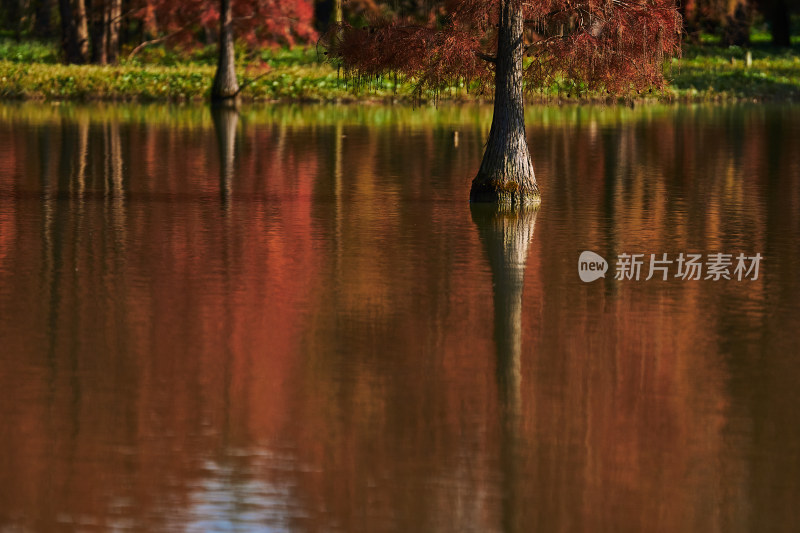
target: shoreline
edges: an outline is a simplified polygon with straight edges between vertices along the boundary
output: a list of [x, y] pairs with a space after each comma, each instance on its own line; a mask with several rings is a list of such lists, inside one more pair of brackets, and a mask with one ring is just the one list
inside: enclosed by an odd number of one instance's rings
[[[526, 104], [555, 105], [579, 104], [616, 105], [714, 103], [800, 103], [800, 53], [792, 49], [782, 54], [763, 53], [749, 66], [735, 57], [741, 50], [697, 48], [667, 65], [667, 84], [664, 89], [653, 89], [647, 93], [618, 96], [585, 91], [567, 82], [526, 91]], [[214, 65], [187, 62], [174, 65], [132, 64], [106, 66], [14, 61], [0, 58], [0, 101], [62, 101], [128, 103], [209, 103], [210, 88], [215, 69]], [[463, 82], [436, 92], [424, 91], [421, 96], [415, 90], [413, 80], [394, 80], [387, 77], [361, 84], [340, 75], [333, 65], [322, 63], [265, 63], [258, 65], [240, 65], [237, 70], [243, 89], [239, 99], [246, 104], [304, 103], [315, 104], [410, 105], [492, 103], [491, 90], [481, 92]]]

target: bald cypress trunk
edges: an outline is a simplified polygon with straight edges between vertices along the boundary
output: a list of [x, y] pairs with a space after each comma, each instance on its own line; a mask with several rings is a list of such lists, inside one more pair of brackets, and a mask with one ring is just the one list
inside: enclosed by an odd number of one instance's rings
[[233, 34], [231, 0], [220, 0], [220, 21], [219, 54], [217, 68], [211, 92], [211, 99], [213, 103], [234, 103], [239, 90], [235, 69], [234, 40]]
[[473, 180], [470, 198], [471, 202], [490, 202], [513, 206], [539, 203], [540, 197], [526, 140], [522, 81], [524, 44], [522, 36], [523, 28], [522, 0], [501, 0], [496, 63], [494, 108], [492, 124], [483, 159], [477, 177]]

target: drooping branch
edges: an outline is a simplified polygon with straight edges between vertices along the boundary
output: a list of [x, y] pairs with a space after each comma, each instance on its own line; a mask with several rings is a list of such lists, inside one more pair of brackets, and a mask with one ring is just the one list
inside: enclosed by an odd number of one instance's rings
[[481, 50], [486, 48], [474, 34], [451, 27], [444, 30], [401, 22], [380, 23], [366, 28], [353, 28], [345, 24], [331, 30], [323, 39], [323, 46], [327, 47], [329, 56], [340, 59], [344, 69], [369, 76], [392, 71], [419, 78], [426, 86], [437, 87], [458, 78], [477, 79], [489, 79], [491, 72], [487, 63], [496, 62], [495, 57]]
[[143, 49], [148, 46], [158, 44], [168, 40], [178, 35], [186, 30], [188, 28], [184, 27], [177, 30], [158, 38], [142, 42], [131, 51], [127, 57], [127, 61], [130, 61], [137, 54]]
[[558, 33], [548, 35], [546, 31], [526, 49], [526, 53], [533, 59], [527, 68], [526, 77], [532, 83], [549, 83], [560, 77], [565, 77], [584, 84], [589, 89], [604, 89], [612, 93], [621, 93], [653, 87], [661, 87], [664, 82], [662, 71], [664, 58], [680, 53], [681, 20], [672, 0], [585, 0], [571, 3], [554, 15], [552, 11], [540, 16], [533, 5], [529, 5], [528, 19], [539, 29], [558, 27]]

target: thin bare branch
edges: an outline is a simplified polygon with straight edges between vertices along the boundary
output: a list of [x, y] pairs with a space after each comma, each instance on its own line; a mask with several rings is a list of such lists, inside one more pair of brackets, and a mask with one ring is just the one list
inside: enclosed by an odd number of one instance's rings
[[161, 37], [143, 42], [133, 49], [129, 55], [128, 54], [127, 60], [129, 61], [139, 52], [146, 47], [151, 45], [160, 43], [165, 41], [177, 35], [186, 30], [186, 28], [180, 28], [180, 29]]

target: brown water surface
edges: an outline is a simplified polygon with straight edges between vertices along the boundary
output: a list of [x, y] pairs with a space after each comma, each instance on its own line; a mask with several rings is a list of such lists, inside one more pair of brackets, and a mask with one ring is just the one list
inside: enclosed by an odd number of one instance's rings
[[[529, 109], [528, 136], [544, 201], [540, 210], [514, 216], [470, 207], [467, 199], [491, 119], [489, 108], [267, 107], [213, 116], [205, 107], [0, 105], [0, 531], [440, 531], [723, 532], [800, 531], [800, 108], [753, 106]], [[719, 253], [762, 255], [758, 280], [682, 280], [614, 280], [614, 262], [621, 253]], [[605, 278], [586, 284], [578, 277], [578, 257], [583, 250], [594, 250], [612, 264]]]

